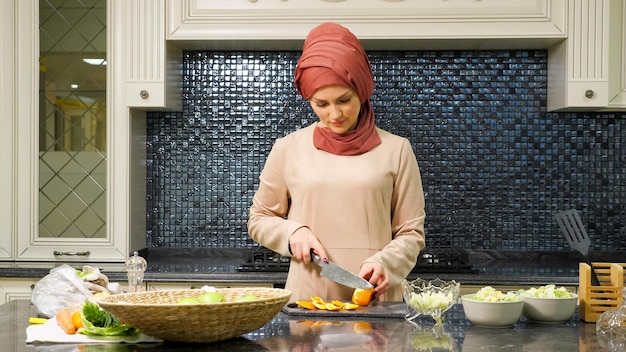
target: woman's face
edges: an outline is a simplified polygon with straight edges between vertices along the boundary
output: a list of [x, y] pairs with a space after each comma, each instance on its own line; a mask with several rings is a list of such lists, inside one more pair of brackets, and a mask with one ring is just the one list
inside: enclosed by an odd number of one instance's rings
[[319, 88], [310, 99], [310, 103], [314, 111], [320, 120], [320, 126], [329, 128], [335, 133], [342, 134], [355, 129], [357, 124], [361, 105], [360, 100], [356, 91], [348, 87], [336, 85], [330, 85]]

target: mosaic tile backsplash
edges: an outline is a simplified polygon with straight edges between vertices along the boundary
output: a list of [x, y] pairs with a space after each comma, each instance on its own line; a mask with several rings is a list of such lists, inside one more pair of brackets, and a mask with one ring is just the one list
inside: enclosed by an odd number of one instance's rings
[[[369, 52], [377, 86], [372, 100], [378, 126], [411, 140], [421, 170], [426, 199], [426, 233], [428, 246], [521, 251], [570, 250], [554, 219], [554, 212], [572, 208], [578, 209], [592, 241], [591, 251], [626, 250], [626, 148], [626, 113], [550, 113], [546, 112], [547, 86], [547, 51], [443, 51]], [[317, 120], [307, 102], [298, 96], [293, 83], [293, 73], [300, 52], [193, 52], [184, 52], [183, 112], [149, 112], [147, 132], [147, 242], [149, 247], [253, 247], [257, 245], [248, 237], [246, 226], [248, 211], [265, 158], [276, 139]]]

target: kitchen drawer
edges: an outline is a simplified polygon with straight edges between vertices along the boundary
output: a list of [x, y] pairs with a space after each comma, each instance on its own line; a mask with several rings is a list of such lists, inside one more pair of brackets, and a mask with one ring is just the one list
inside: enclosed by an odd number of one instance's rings
[[13, 278], [9, 279], [0, 279], [0, 304], [3, 304], [15, 299], [31, 299], [32, 292], [35, 285], [39, 279], [34, 278], [30, 278], [20, 279]]

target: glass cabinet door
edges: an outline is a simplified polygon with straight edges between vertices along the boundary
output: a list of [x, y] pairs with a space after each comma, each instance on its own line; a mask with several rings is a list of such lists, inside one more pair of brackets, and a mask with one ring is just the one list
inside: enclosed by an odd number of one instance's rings
[[40, 50], [39, 109], [39, 237], [84, 239], [106, 237], [106, 165], [107, 153], [106, 58], [106, 0], [39, 0], [39, 46]]
[[123, 101], [124, 81], [122, 75], [125, 61], [118, 57], [115, 64], [110, 61], [130, 40], [123, 36], [116, 36], [111, 33], [124, 33], [124, 26], [133, 20], [124, 16], [126, 0], [10, 0], [3, 2], [2, 9], [10, 10], [14, 17], [11, 32], [0, 35], [13, 41], [11, 55], [14, 72], [12, 82], [0, 82], [0, 88], [13, 90], [15, 97], [12, 101], [12, 149], [8, 153], [12, 167], [9, 172], [12, 187], [10, 199], [0, 201], [2, 208], [10, 213], [11, 259], [17, 261], [101, 262], [123, 262], [129, 253], [130, 239], [129, 145], [131, 140], [129, 111]]

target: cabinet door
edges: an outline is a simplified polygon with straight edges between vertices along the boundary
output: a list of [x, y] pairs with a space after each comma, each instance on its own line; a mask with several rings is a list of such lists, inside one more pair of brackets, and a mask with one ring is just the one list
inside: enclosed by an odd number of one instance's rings
[[12, 300], [17, 299], [30, 299], [34, 286], [38, 280], [34, 279], [27, 278], [25, 279], [0, 279], [0, 304], [3, 304]]
[[124, 47], [121, 58], [127, 65], [125, 81], [126, 85], [126, 107], [149, 108], [153, 110], [182, 110], [182, 61], [183, 57], [181, 49], [172, 42], [166, 42], [165, 35], [165, 0], [127, 0], [125, 1], [116, 1], [116, 12], [115, 16], [121, 19], [122, 33], [126, 33], [120, 44]]
[[[117, 79], [119, 67], [112, 59], [119, 49], [115, 45], [115, 19], [109, 6], [112, 1], [100, 0], [92, 5], [107, 13], [104, 18], [89, 16], [70, 25], [78, 27], [89, 25], [89, 21], [104, 20], [106, 28], [96, 33], [85, 33], [84, 38], [89, 43], [85, 47], [107, 47], [106, 56], [108, 63], [105, 69], [108, 80], [104, 88], [108, 97], [98, 106], [107, 112], [99, 117], [91, 100], [82, 98], [79, 93], [69, 94], [78, 102], [69, 104], [69, 99], [59, 102], [47, 94], [39, 94], [47, 89], [47, 81], [39, 72], [50, 68], [50, 62], [40, 58], [40, 44], [63, 37], [41, 38], [39, 33], [41, 8], [39, 0], [2, 1], [3, 30], [2, 39], [13, 38], [12, 60], [2, 62], [14, 76], [12, 81], [1, 80], [2, 92], [14, 91], [14, 98], [9, 103], [13, 113], [9, 114], [11, 130], [10, 138], [14, 148], [0, 151], [3, 159], [9, 158], [8, 174], [2, 173], [0, 177], [10, 182], [11, 193], [8, 197], [0, 199], [2, 212], [7, 211], [9, 222], [10, 230], [2, 229], [0, 236], [10, 235], [15, 249], [9, 259], [35, 261], [123, 261], [129, 254], [130, 193], [128, 189], [130, 166], [128, 151], [130, 126], [127, 114], [121, 115], [113, 112], [120, 98], [107, 92], [124, 90], [123, 80]], [[41, 112], [54, 105], [53, 120], [71, 125], [74, 115], [90, 114], [92, 123], [106, 123], [106, 133], [89, 138], [75, 139], [66, 135], [62, 137], [46, 135], [48, 126], [42, 123]], [[14, 16], [13, 26], [5, 34], [6, 16]], [[62, 134], [82, 125], [78, 124], [71, 128], [60, 124], [56, 130]], [[54, 55], [62, 56], [64, 52], [55, 52], [56, 47], [50, 46], [48, 60]], [[81, 84], [91, 83], [88, 77], [77, 76]], [[51, 206], [53, 199], [64, 207], [62, 211]], [[65, 167], [63, 173], [52, 171], [54, 165]], [[103, 145], [96, 151], [93, 147], [99, 137]], [[66, 66], [66, 73], [84, 63]], [[61, 23], [48, 25], [59, 30], [64, 28]], [[56, 139], [51, 145], [41, 136]], [[98, 162], [92, 162], [87, 155], [96, 155]], [[66, 40], [74, 44], [79, 36]], [[106, 117], [104, 122], [98, 122], [101, 116]], [[68, 231], [54, 232], [55, 228]], [[101, 45], [103, 35], [106, 43]], [[82, 231], [90, 227], [93, 231]]]
[[14, 258], [13, 247], [14, 247], [13, 236], [15, 229], [14, 211], [13, 206], [15, 198], [13, 165], [15, 165], [15, 123], [14, 119], [15, 113], [15, 86], [17, 82], [14, 69], [15, 65], [14, 51], [15, 43], [14, 32], [15, 22], [14, 11], [15, 7], [12, 1], [1, 1], [0, 6], [0, 127], [0, 165], [5, 166], [0, 169], [0, 260], [10, 260]]
[[[429, 39], [418, 44], [427, 45], [435, 39], [441, 39], [451, 48], [459, 49], [458, 43], [450, 40], [469, 39], [466, 43], [483, 48], [491, 40], [498, 40], [501, 46], [512, 42], [501, 39], [514, 38], [521, 44], [527, 39], [549, 38], [564, 39], [565, 10], [564, 1], [539, 0], [485, 0], [479, 1], [459, 0], [437, 1], [423, 0], [404, 1], [382, 0], [233, 0], [229, 1], [211, 0], [167, 0], [167, 39], [177, 41], [196, 39], [214, 41], [216, 45], [233, 45], [232, 40], [267, 40], [251, 44], [264, 50], [275, 44], [272, 40], [294, 40], [294, 47], [301, 48], [301, 42], [312, 27], [326, 21], [335, 21], [348, 26], [363, 40], [380, 39], [382, 46], [391, 39], [409, 40], [414, 39]], [[402, 43], [392, 41], [395, 48]], [[410, 43], [413, 50], [415, 43]]]
[[547, 105], [548, 111], [615, 110], [626, 110], [626, 54], [624, 41], [626, 37], [626, 6], [622, 0], [597, 1], [593, 0], [575, 0], [567, 2], [568, 10], [567, 39], [549, 49], [548, 82], [548, 96]]

